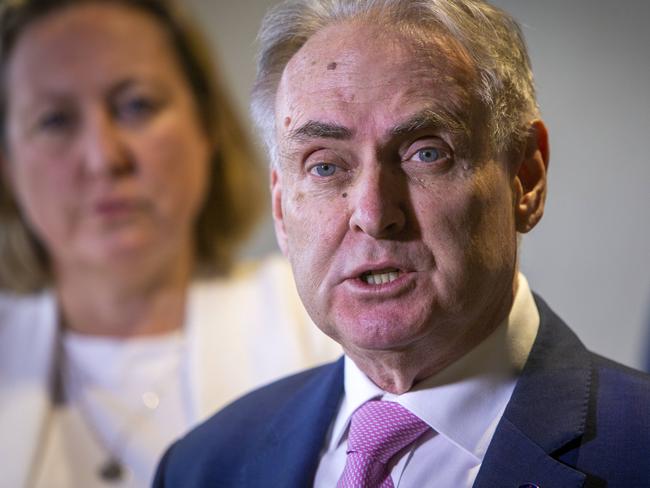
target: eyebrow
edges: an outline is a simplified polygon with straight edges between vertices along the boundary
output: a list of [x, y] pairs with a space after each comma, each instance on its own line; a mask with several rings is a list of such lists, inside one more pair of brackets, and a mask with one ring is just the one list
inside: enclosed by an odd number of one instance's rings
[[[457, 137], [463, 145], [469, 144], [471, 137], [470, 129], [465, 121], [461, 118], [448, 111], [427, 108], [418, 112], [389, 130], [390, 136], [395, 137], [407, 135], [420, 130], [432, 129], [446, 131]], [[290, 132], [288, 139], [296, 141], [302, 141], [314, 139], [350, 140], [354, 134], [352, 130], [339, 124], [310, 120], [304, 124]]]
[[436, 129], [446, 131], [456, 135], [463, 135], [469, 138], [470, 134], [469, 128], [464, 120], [447, 111], [442, 111], [431, 109], [425, 109], [412, 116], [408, 119], [392, 128], [390, 132], [392, 136], [399, 136], [425, 129]]
[[347, 127], [335, 124], [310, 120], [301, 126], [291, 131], [289, 135], [289, 139], [301, 141], [311, 139], [318, 138], [342, 140], [351, 139], [354, 133]]

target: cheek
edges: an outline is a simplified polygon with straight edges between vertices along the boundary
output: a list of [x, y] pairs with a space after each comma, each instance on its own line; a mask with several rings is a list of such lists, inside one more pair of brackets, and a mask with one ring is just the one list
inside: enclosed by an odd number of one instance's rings
[[319, 232], [322, 226], [317, 225], [318, 217], [317, 213], [312, 205], [306, 204], [306, 200], [305, 193], [300, 190], [295, 190], [283, 192], [282, 204], [284, 220], [284, 224], [287, 238], [287, 249], [291, 260], [297, 264], [301, 262], [311, 260], [310, 254], [314, 252], [314, 247], [312, 244], [314, 241], [315, 233]]
[[210, 155], [207, 141], [199, 134], [188, 133], [181, 130], [167, 130], [159, 132], [149, 140], [148, 144], [142, 147], [140, 162], [144, 181], [151, 196], [156, 198], [165, 213], [197, 213], [205, 195], [209, 176]]
[[417, 223], [422, 240], [428, 243], [429, 247], [434, 248], [435, 255], [443, 255], [452, 254], [461, 249], [467, 248], [471, 240], [472, 230], [472, 209], [474, 197], [471, 187], [463, 184], [446, 182], [438, 186], [430, 186], [422, 188], [420, 192], [420, 197], [414, 207]]
[[46, 192], [70, 188], [75, 182], [76, 168], [74, 155], [72, 150], [63, 151], [56, 148], [27, 141], [13, 142], [10, 151], [11, 157], [9, 176], [12, 188], [18, 188], [18, 191], [39, 189]]
[[325, 277], [347, 228], [345, 218], [346, 212], [342, 205], [323, 195], [318, 195], [311, 191], [297, 189], [283, 193], [283, 206], [284, 224], [287, 237], [287, 243], [288, 257], [297, 268], [305, 274], [305, 278], [312, 286], [317, 286]]
[[485, 172], [484, 177], [476, 179], [472, 190], [467, 199], [466, 212], [466, 222], [468, 231], [468, 251], [474, 265], [486, 270], [497, 271], [511, 266], [516, 254], [516, 236], [510, 187], [505, 179], [505, 175], [498, 171]]
[[18, 205], [38, 234], [47, 234], [56, 233], [58, 228], [64, 223], [65, 215], [73, 211], [75, 198], [79, 198], [79, 189], [76, 184], [76, 174], [73, 165], [67, 160], [62, 160], [46, 157], [37, 151], [11, 152], [16, 157], [11, 163], [11, 169], [7, 179]]
[[447, 184], [442, 188], [427, 188], [415, 208], [423, 239], [432, 250], [436, 261], [436, 266], [448, 275], [462, 275], [472, 268], [496, 268], [511, 260], [516, 239], [514, 229], [513, 212], [509, 187], [503, 175], [498, 171], [479, 170], [479, 172], [452, 185]]
[[296, 251], [301, 251], [306, 247], [318, 247], [309, 244], [321, 244], [321, 240], [329, 234], [334, 233], [337, 226], [336, 219], [337, 214], [341, 215], [339, 211], [329, 198], [324, 195], [320, 195], [312, 189], [303, 189], [299, 187], [283, 193], [283, 211], [285, 218], [285, 224], [290, 243], [294, 246]]

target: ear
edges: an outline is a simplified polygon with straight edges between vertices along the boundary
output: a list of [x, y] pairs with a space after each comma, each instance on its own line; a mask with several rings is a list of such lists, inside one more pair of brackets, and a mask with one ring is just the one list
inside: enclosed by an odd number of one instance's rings
[[521, 233], [526, 233], [536, 226], [543, 216], [547, 187], [547, 173], [549, 158], [548, 132], [542, 120], [535, 120], [531, 124], [525, 147], [517, 163], [514, 181], [515, 216], [516, 230]]
[[287, 236], [284, 221], [282, 202], [282, 188], [281, 177], [276, 167], [273, 167], [271, 171], [271, 186], [272, 212], [276, 237], [280, 249], [285, 256], [288, 257], [287, 248]]

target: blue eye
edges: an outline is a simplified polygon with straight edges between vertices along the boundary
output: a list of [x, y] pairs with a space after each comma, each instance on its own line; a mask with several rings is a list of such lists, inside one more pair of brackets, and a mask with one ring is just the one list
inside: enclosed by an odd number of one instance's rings
[[442, 157], [441, 151], [439, 149], [431, 147], [421, 148], [417, 153], [418, 157], [420, 161], [429, 163], [434, 162], [438, 160]]
[[312, 172], [315, 172], [319, 176], [323, 177], [327, 177], [331, 176], [335, 173], [337, 168], [335, 165], [327, 163], [320, 163], [312, 168]]

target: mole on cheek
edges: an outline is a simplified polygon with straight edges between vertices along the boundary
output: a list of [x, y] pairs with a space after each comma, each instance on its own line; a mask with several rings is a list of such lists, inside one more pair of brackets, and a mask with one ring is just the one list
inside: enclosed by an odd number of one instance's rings
[[285, 128], [289, 127], [289, 126], [291, 122], [291, 117], [287, 116], [284, 120], [284, 126]]
[[336, 62], [332, 62], [328, 64], [327, 67], [328, 70], [336, 70], [337, 66], [337, 64]]
[[348, 194], [347, 193], [343, 193], [342, 196], [342, 198], [347, 198]]

